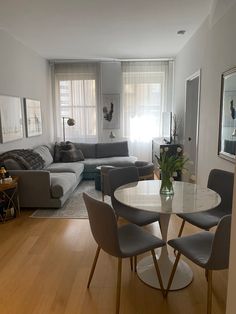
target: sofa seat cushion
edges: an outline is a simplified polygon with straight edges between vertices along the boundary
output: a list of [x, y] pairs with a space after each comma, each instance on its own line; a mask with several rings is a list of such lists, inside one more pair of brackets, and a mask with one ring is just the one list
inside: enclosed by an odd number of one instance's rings
[[122, 156], [118, 157], [115, 157], [99, 158], [86, 159], [83, 161], [80, 162], [84, 164], [84, 172], [96, 172], [96, 167], [99, 166], [104, 165], [108, 165], [112, 166], [119, 167], [133, 166], [137, 158], [133, 156], [120, 157]]
[[63, 172], [65, 173], [51, 173], [50, 177], [51, 181], [51, 194], [53, 198], [59, 198], [66, 194], [70, 189], [72, 192], [77, 184], [77, 179], [75, 173], [69, 173]]
[[84, 169], [84, 164], [81, 162], [68, 162], [66, 163], [53, 163], [48, 166], [47, 169], [48, 170], [52, 173], [61, 173], [68, 172], [75, 173], [77, 179], [81, 175]]

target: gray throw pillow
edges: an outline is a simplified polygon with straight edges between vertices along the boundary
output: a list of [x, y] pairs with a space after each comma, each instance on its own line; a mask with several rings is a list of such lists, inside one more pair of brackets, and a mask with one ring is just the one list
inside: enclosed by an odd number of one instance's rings
[[75, 148], [73, 144], [71, 142], [67, 141], [68, 142], [62, 142], [60, 143], [56, 142], [54, 148], [54, 162], [60, 162], [61, 160], [61, 151], [65, 151], [70, 150]]
[[71, 149], [69, 150], [61, 150], [60, 153], [60, 161], [63, 162], [70, 162], [83, 161], [84, 159], [84, 157], [82, 151], [78, 149]]

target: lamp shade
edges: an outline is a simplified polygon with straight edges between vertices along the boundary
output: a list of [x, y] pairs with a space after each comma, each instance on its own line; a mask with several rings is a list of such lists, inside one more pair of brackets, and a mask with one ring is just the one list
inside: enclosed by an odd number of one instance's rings
[[75, 124], [75, 120], [73, 118], [69, 118], [67, 121], [68, 126], [74, 126]]

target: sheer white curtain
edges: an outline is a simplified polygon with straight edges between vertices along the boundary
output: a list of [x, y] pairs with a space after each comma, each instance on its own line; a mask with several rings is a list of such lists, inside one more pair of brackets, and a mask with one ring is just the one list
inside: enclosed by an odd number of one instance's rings
[[75, 122], [75, 126], [69, 126], [65, 122], [65, 134], [66, 140], [87, 142], [91, 141], [93, 142], [97, 140], [97, 106], [98, 92], [97, 94], [99, 77], [98, 72], [98, 63], [56, 63], [54, 66], [55, 94], [56, 118], [56, 137], [58, 141], [62, 140], [63, 121], [62, 117], [74, 118]]
[[136, 62], [122, 62], [123, 98], [123, 136], [129, 140], [130, 153], [136, 156], [141, 160], [151, 161], [152, 159], [151, 153], [152, 149], [152, 138], [158, 137], [162, 137], [162, 112], [167, 112], [172, 111], [172, 91], [173, 69], [173, 63], [169, 61], [162, 62], [158, 61], [140, 61]]

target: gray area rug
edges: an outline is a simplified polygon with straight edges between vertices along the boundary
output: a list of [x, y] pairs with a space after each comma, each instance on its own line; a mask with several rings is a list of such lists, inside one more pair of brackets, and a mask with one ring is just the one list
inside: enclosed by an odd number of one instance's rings
[[[100, 191], [95, 190], [94, 181], [89, 180], [89, 181], [85, 180], [80, 183], [77, 188], [71, 196], [67, 201], [62, 208], [58, 209], [39, 209], [34, 212], [30, 217], [35, 218], [55, 218], [84, 219], [88, 218], [86, 207], [83, 200], [82, 193], [85, 192], [93, 197], [99, 199], [97, 200], [102, 200], [102, 195]], [[105, 197], [105, 201], [109, 202], [109, 197]]]

